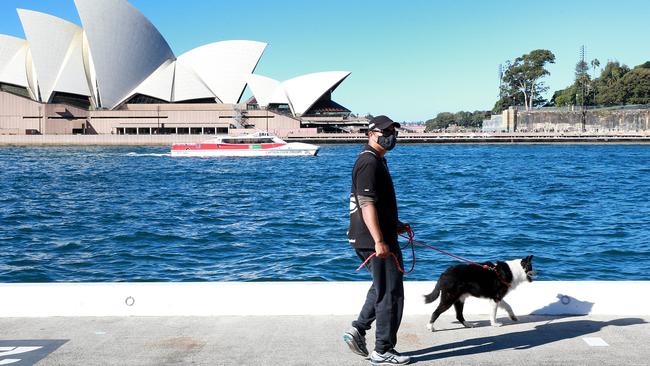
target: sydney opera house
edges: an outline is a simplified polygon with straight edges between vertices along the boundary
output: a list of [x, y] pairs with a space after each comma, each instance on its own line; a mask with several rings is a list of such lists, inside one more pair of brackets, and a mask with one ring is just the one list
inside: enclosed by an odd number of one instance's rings
[[[332, 93], [351, 73], [343, 71], [316, 72], [281, 81], [253, 73], [267, 45], [259, 41], [233, 40], [216, 42], [199, 47], [177, 56], [153, 24], [141, 13], [125, 0], [74, 0], [83, 27], [47, 14], [21, 9], [17, 11], [25, 33], [25, 39], [0, 34], [0, 134], [205, 134], [226, 133], [234, 129], [251, 128], [268, 129], [282, 135], [290, 131], [331, 131], [356, 125], [349, 110], [332, 100]], [[242, 100], [247, 86], [252, 97]]]

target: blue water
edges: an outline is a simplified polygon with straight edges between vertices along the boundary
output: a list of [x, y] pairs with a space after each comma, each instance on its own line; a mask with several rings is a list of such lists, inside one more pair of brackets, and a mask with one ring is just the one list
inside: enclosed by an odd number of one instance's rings
[[[350, 171], [360, 145], [324, 146], [317, 158], [171, 159], [161, 147], [0, 148], [0, 282], [119, 281], [262, 281], [293, 280], [369, 280], [368, 273], [354, 273], [359, 263], [346, 240]], [[540, 280], [650, 280], [650, 146], [616, 145], [401, 145], [388, 156], [398, 195], [401, 219], [412, 224], [418, 240], [476, 261], [518, 258], [532, 253]], [[447, 266], [458, 263], [455, 259], [418, 247], [416, 271], [407, 278], [414, 280], [433, 280]]]

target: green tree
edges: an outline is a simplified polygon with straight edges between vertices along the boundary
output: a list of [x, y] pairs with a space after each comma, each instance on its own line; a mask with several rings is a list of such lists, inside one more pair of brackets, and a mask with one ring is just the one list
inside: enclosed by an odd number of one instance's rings
[[523, 103], [527, 110], [544, 102], [540, 95], [548, 90], [542, 79], [551, 73], [546, 69], [547, 64], [555, 63], [555, 55], [549, 50], [538, 49], [516, 58], [513, 62], [506, 62], [506, 70], [503, 76], [502, 97], [500, 101], [501, 106], [508, 104], [502, 99], [507, 98], [512, 102], [516, 102], [523, 98]]
[[[525, 104], [524, 94], [517, 87], [512, 85], [505, 82], [504, 76], [502, 76], [502, 82], [500, 88], [500, 98], [495, 104], [491, 113], [498, 114], [512, 106], [519, 106]], [[505, 66], [507, 71], [512, 65], [510, 61], [506, 61]]]
[[625, 92], [622, 81], [621, 79], [630, 71], [629, 67], [616, 61], [610, 61], [605, 66], [601, 72], [600, 77], [594, 81], [595, 89], [595, 103], [598, 105], [606, 105], [608, 106], [625, 104]]
[[596, 79], [596, 70], [600, 65], [600, 61], [597, 59], [593, 59], [590, 64], [593, 70], [593, 78]]
[[588, 89], [591, 82], [591, 79], [588, 73], [589, 68], [588, 64], [583, 59], [577, 62], [575, 69], [575, 81], [574, 85], [577, 92], [575, 99], [577, 105], [583, 106], [588, 105]]
[[[599, 77], [592, 80], [588, 74], [588, 64], [580, 61], [576, 66], [576, 80], [572, 86], [555, 92], [552, 99], [553, 104], [558, 106], [569, 105], [604, 105], [608, 106], [631, 104], [650, 104], [650, 60], [632, 69], [616, 61], [609, 61], [602, 70]], [[590, 64], [593, 70], [601, 64], [596, 60], [592, 60]]]
[[626, 104], [650, 104], [650, 68], [642, 67], [637, 67], [624, 75], [621, 79], [622, 86]]
[[650, 69], [650, 61], [646, 61], [646, 62], [642, 64], [635, 67], [636, 68], [641, 68]]
[[574, 84], [564, 89], [556, 91], [551, 99], [550, 104], [557, 106], [571, 106], [577, 104], [576, 100], [577, 88], [575, 82]]
[[491, 113], [490, 111], [477, 111], [472, 112], [466, 111], [460, 111], [455, 113], [445, 112], [440, 113], [432, 119], [426, 121], [426, 131], [444, 130], [445, 129], [452, 125], [468, 128], [478, 128], [482, 127], [482, 121], [490, 117]]
[[447, 112], [440, 112], [436, 117], [425, 122], [426, 127], [425, 130], [428, 131], [439, 130], [448, 128], [452, 124], [454, 123], [454, 114]]

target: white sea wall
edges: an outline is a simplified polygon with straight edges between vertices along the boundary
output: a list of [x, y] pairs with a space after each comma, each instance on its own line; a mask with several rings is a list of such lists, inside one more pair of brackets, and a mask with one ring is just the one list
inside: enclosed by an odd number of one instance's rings
[[[0, 317], [101, 316], [222, 316], [333, 315], [356, 315], [361, 308], [370, 282], [213, 282], [191, 283], [161, 283], [88, 283], [0, 284]], [[650, 281], [542, 281], [522, 285], [506, 297], [516, 314], [557, 315], [571, 314], [610, 315], [650, 315]], [[405, 286], [406, 297], [404, 315], [430, 314], [437, 303], [424, 305], [422, 296], [433, 289], [435, 282], [423, 281], [406, 281]], [[486, 300], [470, 298], [466, 301], [465, 315], [486, 315], [490, 307]], [[507, 316], [500, 310], [499, 317]]]

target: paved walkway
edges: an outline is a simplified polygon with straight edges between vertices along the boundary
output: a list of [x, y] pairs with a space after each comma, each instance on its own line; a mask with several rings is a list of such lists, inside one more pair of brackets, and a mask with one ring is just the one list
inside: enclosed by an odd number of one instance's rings
[[[288, 316], [268, 317], [238, 316], [234, 317], [174, 317], [40, 318], [0, 318], [0, 364], [23, 365], [108, 365], [367, 365], [367, 361], [351, 353], [340, 338], [351, 318], [343, 316]], [[475, 320], [477, 328], [464, 329], [448, 314], [444, 314], [437, 322], [438, 331], [431, 333], [424, 328], [429, 317], [420, 315], [405, 317], [400, 332], [398, 350], [411, 355], [418, 365], [645, 365], [650, 361], [650, 318], [589, 316], [554, 317], [522, 316], [517, 324], [503, 318], [504, 326], [498, 328], [490, 327], [485, 317], [468, 315], [469, 320]], [[374, 340], [369, 335], [369, 345]], [[30, 346], [43, 348], [32, 350]]]

